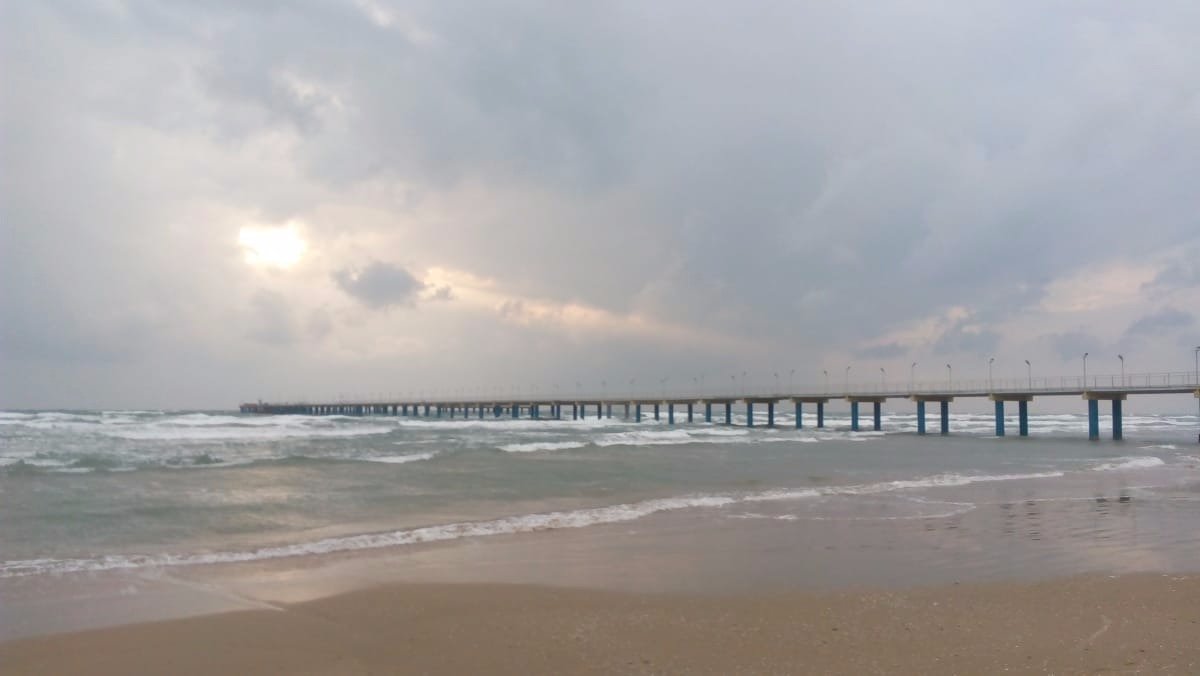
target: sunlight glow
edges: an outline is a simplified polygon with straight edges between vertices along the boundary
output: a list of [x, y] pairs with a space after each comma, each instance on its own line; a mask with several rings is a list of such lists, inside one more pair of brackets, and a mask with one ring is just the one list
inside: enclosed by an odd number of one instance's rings
[[238, 243], [243, 248], [244, 259], [248, 264], [264, 267], [288, 268], [296, 264], [302, 257], [307, 245], [299, 235], [295, 224], [289, 223], [283, 226], [276, 227], [246, 226], [241, 228], [238, 238]]

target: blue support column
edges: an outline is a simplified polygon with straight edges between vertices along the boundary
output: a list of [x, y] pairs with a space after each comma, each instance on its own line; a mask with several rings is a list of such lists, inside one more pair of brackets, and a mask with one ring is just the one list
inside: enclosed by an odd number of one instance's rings
[[824, 413], [825, 401], [820, 401], [816, 403], [817, 409], [817, 428], [824, 428]]
[[732, 425], [732, 402], [725, 402], [725, 425]]
[[484, 406], [481, 404], [477, 404], [477, 415], [480, 420], [484, 419]]
[[940, 402], [941, 434], [944, 435], [949, 435], [949, 401], [944, 400]]
[[597, 405], [597, 418], [598, 420], [603, 418], [603, 404], [602, 404], [598, 402]]
[[425, 417], [430, 417], [431, 413], [431, 406], [427, 404], [426, 404], [424, 408], [425, 413]]
[[1029, 433], [1028, 428], [1028, 401], [1018, 401], [1019, 427], [1019, 435], [1023, 437], [1027, 437]]
[[687, 421], [690, 423], [694, 422], [693, 411], [693, 404], [688, 402], [687, 407]]
[[926, 424], [925, 415], [926, 401], [920, 400], [916, 402], [917, 404], [917, 432], [920, 436], [926, 434]]
[[995, 416], [995, 432], [997, 437], [1001, 437], [1005, 436], [1005, 418], [1004, 403], [1001, 399], [994, 402]]
[[768, 402], [768, 427], [774, 428], [775, 424], [774, 420], [775, 406], [775, 402]]
[[503, 408], [500, 404], [493, 405], [493, 412], [494, 418], [500, 418], [503, 414]]
[[881, 430], [881, 402], [877, 401], [873, 403], [873, 428], [876, 432]]
[[795, 426], [797, 430], [803, 428], [802, 408], [802, 404], [799, 400], [794, 403], [795, 409]]
[[579, 420], [579, 405], [573, 402], [572, 407], [573, 420]]
[[660, 418], [660, 404], [655, 402], [653, 412], [654, 410], [654, 420], [659, 422]]
[[674, 403], [668, 403], [668, 421], [670, 425], [675, 425], [675, 420], [674, 411], [675, 407]]
[[748, 401], [747, 402], [746, 407], [747, 427], [754, 427], [753, 407], [753, 403]]
[[629, 403], [625, 403], [624, 406], [624, 419], [628, 420], [630, 417], [630, 407]]
[[448, 408], [450, 408], [450, 418], [453, 419], [456, 417], [456, 412], [457, 406], [452, 405]]
[[636, 422], [642, 422], [642, 407], [641, 403], [635, 404], [636, 418]]
[[859, 409], [857, 400], [856, 401], [851, 402], [851, 431], [859, 431]]
[[1123, 440], [1122, 419], [1122, 401], [1119, 399], [1112, 399], [1112, 436], [1114, 440]]
[[712, 406], [711, 402], [705, 402], [705, 423], [712, 423]]
[[611, 402], [606, 404], [606, 412], [607, 416], [606, 417], [611, 420], [613, 416], [612, 411], [612, 406]]
[[1093, 399], [1088, 401], [1089, 431], [1089, 440], [1099, 440], [1099, 410], [1098, 401]]

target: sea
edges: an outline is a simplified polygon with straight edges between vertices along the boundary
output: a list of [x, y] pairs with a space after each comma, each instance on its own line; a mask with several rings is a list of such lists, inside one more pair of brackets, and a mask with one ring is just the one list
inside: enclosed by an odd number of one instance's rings
[[955, 412], [949, 436], [915, 434], [917, 420], [907, 412], [886, 413], [880, 431], [850, 431], [848, 419], [831, 414], [821, 430], [812, 417], [798, 430], [791, 415], [778, 415], [772, 429], [761, 416], [751, 428], [740, 414], [731, 425], [681, 422], [624, 420], [618, 406], [615, 417], [555, 420], [505, 417], [480, 419], [373, 416], [242, 415], [223, 411], [64, 411], [0, 412], [0, 579], [52, 578], [116, 570], [143, 571], [308, 557], [340, 552], [391, 550], [438, 542], [494, 539], [521, 533], [569, 531], [687, 514], [704, 524], [855, 522], [960, 523], [973, 512], [995, 513], [994, 527], [1022, 529], [1026, 544], [1055, 526], [1029, 523], [1031, 505], [1044, 512], [1056, 500], [1073, 510], [1055, 537], [1075, 547], [1096, 546], [1154, 554], [1152, 566], [1173, 570], [1200, 558], [1200, 453], [1196, 414], [1125, 416], [1125, 441], [1087, 442], [1085, 415], [1031, 415], [1029, 436], [995, 437], [993, 416]]

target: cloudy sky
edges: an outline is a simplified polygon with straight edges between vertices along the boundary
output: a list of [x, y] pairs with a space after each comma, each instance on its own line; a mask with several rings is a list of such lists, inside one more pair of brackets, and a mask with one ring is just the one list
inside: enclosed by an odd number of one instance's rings
[[1200, 3], [1180, 2], [625, 2], [390, 2], [386, 0], [12, 2], [0, 4], [0, 407], [230, 407], [242, 400], [438, 392], [615, 390], [729, 384], [731, 375], [769, 385], [774, 377], [819, 385], [822, 371], [859, 381], [919, 379], [986, 378], [990, 356], [998, 377], [1054, 375], [1079, 373], [1087, 350], [1090, 373], [1117, 373], [1120, 352], [1130, 372], [1189, 370], [1200, 329]]

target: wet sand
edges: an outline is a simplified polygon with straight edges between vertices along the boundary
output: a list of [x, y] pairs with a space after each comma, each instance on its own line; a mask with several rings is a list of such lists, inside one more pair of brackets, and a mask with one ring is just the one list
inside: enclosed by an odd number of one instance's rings
[[255, 610], [16, 640], [0, 644], [0, 672], [7, 674], [144, 674], [283, 673], [328, 674], [407, 673], [453, 674], [608, 673], [819, 673], [842, 674], [899, 673], [1145, 673], [1192, 674], [1200, 672], [1200, 576], [1130, 575], [1121, 577], [1085, 576], [1028, 583], [980, 583], [898, 590], [775, 593], [714, 597], [485, 584], [408, 584], [381, 586], [267, 610]]

